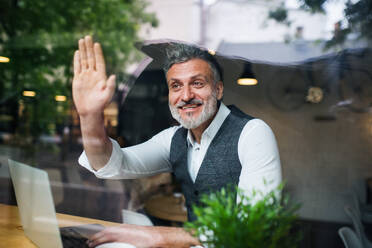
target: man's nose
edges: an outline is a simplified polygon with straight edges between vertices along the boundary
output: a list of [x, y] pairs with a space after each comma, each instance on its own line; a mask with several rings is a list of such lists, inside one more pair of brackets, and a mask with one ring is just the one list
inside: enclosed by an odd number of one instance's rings
[[182, 100], [186, 102], [194, 98], [194, 93], [191, 91], [193, 90], [188, 87], [184, 87], [182, 94]]

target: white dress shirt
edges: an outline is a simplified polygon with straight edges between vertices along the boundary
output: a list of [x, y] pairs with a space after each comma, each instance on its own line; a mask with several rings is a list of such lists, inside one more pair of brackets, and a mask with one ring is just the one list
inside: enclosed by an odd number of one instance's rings
[[[268, 125], [260, 119], [251, 119], [244, 127], [240, 135], [238, 145], [238, 155], [242, 168], [239, 180], [238, 187], [248, 193], [254, 189], [266, 193], [277, 187], [281, 181], [281, 168], [279, 155], [276, 141], [273, 133]], [[91, 167], [84, 152], [80, 155], [79, 163], [93, 173], [99, 178], [112, 179], [131, 179], [154, 175], [159, 173], [172, 171], [172, 167], [170, 163], [170, 150], [172, 138], [175, 133], [181, 126], [176, 126], [164, 130], [145, 142], [131, 147], [121, 148], [117, 142], [111, 139], [113, 146], [112, 154], [107, 164], [102, 168], [96, 171]], [[189, 130], [187, 138], [188, 144], [188, 170], [193, 181], [195, 180], [205, 155], [211, 142], [226, 118], [231, 111], [222, 103], [214, 119], [202, 135], [200, 145], [194, 140]]]

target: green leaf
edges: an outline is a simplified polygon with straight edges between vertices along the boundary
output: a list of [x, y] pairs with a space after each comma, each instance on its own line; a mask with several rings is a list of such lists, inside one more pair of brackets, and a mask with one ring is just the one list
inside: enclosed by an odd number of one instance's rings
[[[192, 234], [198, 237], [202, 235], [208, 238], [203, 243], [208, 245], [208, 247], [227, 247], [231, 248], [252, 247], [271, 247], [279, 248], [296, 247], [301, 237], [300, 233], [293, 233], [293, 227], [297, 218], [296, 212], [299, 208], [299, 204], [294, 204], [289, 201], [289, 196], [283, 193], [284, 184], [281, 184], [278, 188], [266, 194], [255, 191], [248, 195], [237, 188], [226, 187], [209, 195], [201, 195], [201, 201], [204, 207], [198, 206], [192, 206], [197, 219], [193, 222], [188, 222], [184, 225], [188, 231], [193, 230]], [[240, 197], [241, 201], [236, 204], [236, 194]], [[262, 197], [254, 203], [253, 199], [257, 199], [258, 196]]]

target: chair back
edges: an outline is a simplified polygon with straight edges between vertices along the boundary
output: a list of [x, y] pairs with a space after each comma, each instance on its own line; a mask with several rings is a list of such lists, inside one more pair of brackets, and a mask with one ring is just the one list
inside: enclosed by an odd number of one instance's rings
[[122, 215], [123, 223], [127, 224], [131, 224], [145, 226], [153, 226], [153, 224], [151, 220], [145, 215], [140, 213], [124, 209], [122, 211]]
[[363, 246], [360, 239], [359, 240], [357, 236], [355, 233], [351, 228], [347, 227], [341, 227], [338, 232], [344, 244], [345, 248], [363, 248]]
[[350, 218], [352, 222], [352, 224], [357, 236], [361, 241], [365, 248], [372, 248], [372, 245], [367, 238], [365, 232], [364, 233], [364, 228], [360, 218], [358, 215], [356, 211], [353, 207], [346, 205], [344, 208], [345, 212]]
[[362, 218], [361, 207], [359, 199], [356, 193], [354, 192], [353, 191], [351, 195], [352, 197], [352, 205], [350, 207], [354, 210], [356, 217], [360, 219]]
[[367, 202], [367, 186], [366, 181], [364, 178], [360, 178], [356, 180], [352, 183], [352, 190], [356, 195], [358, 199], [360, 205], [361, 204], [366, 204]]

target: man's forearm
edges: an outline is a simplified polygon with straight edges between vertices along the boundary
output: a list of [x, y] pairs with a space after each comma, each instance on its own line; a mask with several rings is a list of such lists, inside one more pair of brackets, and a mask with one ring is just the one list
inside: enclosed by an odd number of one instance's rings
[[107, 135], [104, 125], [104, 120], [103, 113], [98, 114], [84, 116], [80, 116], [80, 122], [82, 134], [83, 143], [85, 152], [88, 158], [90, 164], [93, 169], [97, 170], [101, 168], [109, 161], [112, 151], [112, 144]]
[[115, 227], [110, 227], [106, 228], [102, 231], [91, 236], [89, 240], [89, 247], [95, 247], [100, 244], [114, 242], [119, 242], [132, 244], [136, 247], [159, 248], [189, 248], [195, 246], [200, 245], [199, 241], [186, 231], [182, 228], [178, 227], [145, 226], [132, 225], [127, 224], [123, 224]]
[[194, 237], [189, 233], [184, 230], [183, 228], [167, 227], [157, 227], [161, 237], [159, 241], [158, 247], [171, 248], [176, 248], [174, 247], [181, 248], [186, 247], [188, 248], [194, 246], [200, 245], [200, 243], [198, 239]]

